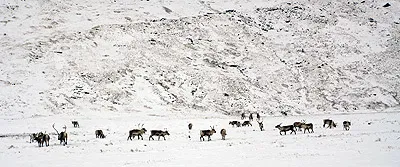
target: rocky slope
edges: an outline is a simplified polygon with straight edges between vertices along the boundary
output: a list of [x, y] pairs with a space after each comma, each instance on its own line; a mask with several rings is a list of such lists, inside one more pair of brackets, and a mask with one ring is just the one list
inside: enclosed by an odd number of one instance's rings
[[1, 5], [2, 24], [0, 42], [1, 57], [0, 62], [0, 110], [4, 117], [26, 117], [64, 113], [78, 114], [82, 112], [95, 111], [135, 112], [146, 111], [160, 112], [165, 111], [183, 112], [196, 110], [236, 114], [245, 111], [275, 115], [286, 114], [307, 114], [369, 110], [374, 111], [398, 106], [400, 99], [400, 49], [400, 3], [381, 1], [359, 1], [355, 2], [339, 1], [305, 1], [289, 2], [276, 0], [270, 2], [254, 1], [254, 7], [245, 2], [238, 6], [238, 1], [195, 1], [181, 2], [193, 11], [183, 7], [178, 2], [148, 1], [93, 2], [89, 1], [11, 1]]

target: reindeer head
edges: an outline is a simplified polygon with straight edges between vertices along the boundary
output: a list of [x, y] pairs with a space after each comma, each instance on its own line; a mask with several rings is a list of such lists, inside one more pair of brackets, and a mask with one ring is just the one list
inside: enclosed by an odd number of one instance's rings
[[281, 127], [281, 125], [282, 123], [279, 124], [274, 127], [277, 128]]
[[213, 125], [212, 127], [210, 126], [212, 133], [216, 133], [216, 131]]

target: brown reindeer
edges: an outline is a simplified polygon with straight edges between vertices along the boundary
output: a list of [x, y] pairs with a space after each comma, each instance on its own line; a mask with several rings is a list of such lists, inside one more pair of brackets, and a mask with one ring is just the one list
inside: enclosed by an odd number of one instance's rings
[[33, 134], [29, 134], [30, 139], [30, 143], [34, 142], [38, 134], [39, 133], [31, 133]]
[[141, 135], [146, 134], [144, 133], [148, 131], [144, 128], [140, 129], [134, 129], [129, 131], [129, 135], [127, 140], [130, 140], [128, 139], [132, 140], [132, 137], [134, 140], [135, 136], [138, 136], [138, 139], [140, 139], [140, 137], [143, 141], [143, 136]]
[[212, 140], [211, 139], [210, 135], [211, 137], [215, 132], [216, 134], [216, 130], [214, 129], [215, 128], [210, 126], [211, 130], [201, 130], [200, 133], [200, 142], [202, 138], [204, 142], [204, 136], [208, 136], [208, 141]]
[[149, 140], [152, 139], [154, 140], [155, 139], [151, 136], [158, 136], [158, 140], [160, 140], [160, 136], [161, 137], [165, 138], [163, 139], [166, 140], [165, 137], [165, 135], [170, 135], [168, 131], [166, 129], [165, 131], [159, 130], [151, 130], [151, 134], [149, 138]]
[[306, 122], [304, 121], [306, 120], [303, 120], [299, 122], [294, 122], [293, 125], [296, 131], [303, 131], [301, 129], [301, 125]]
[[249, 117], [249, 121], [253, 121], [253, 113], [250, 113]]
[[285, 126], [281, 126], [282, 122], [281, 124], [275, 126], [275, 128], [276, 128], [280, 130], [280, 135], [282, 135], [281, 131], [282, 132], [285, 132], [285, 136], [286, 135], [286, 131], [291, 131], [290, 135], [291, 134], [294, 132], [295, 135], [296, 133], [295, 129], [294, 131], [294, 126], [292, 125]]
[[67, 145], [68, 133], [67, 135], [66, 128], [65, 124], [63, 128], [66, 130], [63, 132], [59, 133], [54, 126], [56, 124], [52, 124], [54, 125], [52, 126], [55, 130], [58, 136], [58, 139], [60, 142], [61, 145], [63, 143], [64, 146]]
[[222, 137], [222, 140], [225, 140], [225, 137], [227, 134], [225, 129], [221, 129], [220, 133]]
[[[301, 128], [303, 128], [305, 134], [306, 130], [310, 133], [315, 133], [314, 132], [313, 127], [313, 124], [311, 123], [305, 124], [307, 123], [302, 123]], [[310, 131], [311, 128], [311, 132]]]
[[96, 130], [95, 132], [96, 138], [105, 138], [106, 137], [103, 132], [102, 130]]

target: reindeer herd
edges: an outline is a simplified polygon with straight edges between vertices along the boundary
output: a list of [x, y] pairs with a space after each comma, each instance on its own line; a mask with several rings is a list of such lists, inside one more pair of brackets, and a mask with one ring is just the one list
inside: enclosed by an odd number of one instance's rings
[[[296, 134], [297, 131], [303, 131], [303, 133], [314, 133], [314, 127], [312, 123], [307, 123], [306, 120], [302, 120], [299, 122], [294, 122], [293, 124], [289, 125], [282, 126], [282, 122], [274, 127], [279, 130], [279, 134], [283, 136], [282, 131], [286, 136], [286, 132], [290, 131], [290, 134]], [[30, 134], [30, 143], [37, 141], [39, 147], [49, 146], [50, 136], [48, 134], [40, 132]], [[136, 129], [129, 130], [127, 140], [133, 140], [136, 136], [139, 140], [143, 140], [143, 136], [147, 131], [143, 126], [145, 124], [138, 124], [138, 128]], [[208, 141], [211, 141], [211, 136], [216, 133], [217, 133], [214, 126], [210, 126], [210, 129], [204, 130], [200, 130], [200, 141], [205, 141], [206, 136]], [[231, 127], [239, 127], [252, 126], [251, 122], [254, 120], [251, 112], [247, 120], [243, 121], [243, 123], [237, 120], [228, 122], [230, 123], [228, 124], [233, 126]], [[52, 126], [56, 132], [61, 145], [67, 145], [68, 135], [66, 130], [67, 128], [64, 124], [64, 131], [60, 132], [55, 128], [55, 123]], [[157, 136], [159, 141], [161, 136], [165, 140], [166, 140], [165, 136], [169, 136], [170, 134], [167, 129], [162, 130], [151, 130], [150, 133], [149, 140], [154, 140], [153, 136]], [[335, 128], [337, 125], [333, 120], [329, 119], [323, 119], [323, 127], [330, 128]], [[259, 126], [260, 131], [265, 131], [264, 126], [260, 116], [257, 112], [256, 114], [257, 122]], [[96, 138], [104, 139], [107, 135], [104, 135], [103, 131], [99, 129], [100, 130], [95, 130], [95, 134]], [[350, 129], [351, 121], [343, 121], [343, 129], [347, 131]], [[227, 129], [221, 129], [220, 133], [223, 141], [227, 134]], [[75, 128], [79, 128], [79, 124], [78, 121], [72, 121], [72, 123]], [[245, 112], [240, 115], [242, 120], [246, 119]], [[193, 127], [192, 123], [187, 124], [190, 132]]]

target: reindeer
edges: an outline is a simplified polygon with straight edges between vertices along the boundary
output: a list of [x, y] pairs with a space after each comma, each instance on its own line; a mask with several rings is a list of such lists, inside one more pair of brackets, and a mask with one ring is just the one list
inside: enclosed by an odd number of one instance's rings
[[280, 130], [280, 135], [282, 135], [281, 132], [285, 132], [285, 136], [286, 135], [286, 131], [291, 131], [290, 135], [291, 134], [294, 132], [296, 135], [296, 131], [294, 130], [294, 126], [292, 125], [285, 126], [281, 126], [282, 123], [279, 124], [274, 127]]
[[47, 134], [40, 132], [35, 138], [35, 139], [38, 143], [39, 148], [40, 147], [43, 147], [43, 144], [45, 144], [47, 148], [49, 145], [50, 136]]
[[220, 133], [222, 137], [222, 140], [225, 140], [225, 137], [227, 134], [225, 129], [221, 129]]
[[96, 138], [105, 138], [106, 137], [103, 132], [102, 130], [96, 130], [95, 132]]
[[253, 121], [253, 113], [250, 113], [249, 117], [249, 121]]
[[68, 133], [67, 135], [66, 128], [65, 124], [63, 128], [66, 130], [63, 132], [59, 133], [54, 126], [56, 124], [54, 123], [52, 127], [54, 128], [58, 136], [58, 139], [60, 142], [61, 145], [63, 143], [64, 146], [67, 145]]
[[160, 136], [161, 137], [165, 138], [163, 139], [166, 140], [165, 137], [165, 135], [170, 135], [168, 131], [166, 129], [165, 131], [159, 130], [151, 130], [151, 134], [149, 138], [149, 140], [152, 139], [154, 140], [155, 139], [151, 136], [158, 136], [158, 140], [160, 140]]
[[139, 136], [138, 137], [139, 140], [141, 136], [142, 139], [143, 141], [143, 137], [142, 135], [146, 133], [148, 131], [144, 128], [143, 127], [144, 124], [141, 125], [141, 127], [139, 122], [138, 127], [142, 129], [134, 129], [129, 131], [129, 135], [127, 140], [130, 140], [128, 139], [132, 140], [132, 136], [134, 140], [135, 136]]
[[294, 122], [293, 125], [296, 131], [301, 131], [301, 126], [304, 122], [305, 124], [305, 120], [301, 120], [300, 122]]
[[39, 132], [34, 139], [35, 140], [38, 142], [38, 146], [41, 147], [43, 146], [43, 135], [45, 135], [41, 132]]
[[337, 126], [335, 122], [334, 124], [334, 121], [329, 119], [324, 119], [323, 122], [324, 122], [323, 127], [325, 128], [326, 123], [328, 126], [326, 127], [331, 129], [333, 127], [331, 126], [336, 127]]
[[[304, 123], [301, 124], [301, 128], [305, 129], [304, 130], [304, 134], [306, 131], [306, 129], [309, 133], [314, 133], [313, 126], [313, 124], [311, 123], [306, 124], [304, 120]], [[311, 132], [310, 131], [311, 128]]]
[[30, 143], [34, 142], [38, 134], [39, 133], [31, 133], [33, 134], [29, 134], [30, 139]]
[[72, 121], [72, 123], [75, 128], [78, 127], [79, 129], [79, 125], [78, 121]]
[[213, 129], [215, 128], [210, 126], [211, 130], [201, 130], [200, 133], [200, 142], [202, 138], [204, 142], [204, 136], [208, 136], [208, 141], [212, 140], [211, 139], [211, 137], [209, 136], [211, 136], [215, 133], [216, 133], [215, 129]]
[[192, 130], [193, 125], [194, 124], [190, 123], [188, 125], [189, 130]]
[[263, 131], [264, 131], [263, 125], [263, 121], [259, 122], [257, 119], [257, 121], [259, 125], [260, 130]]
[[256, 116], [257, 120], [259, 121], [261, 118], [259, 113], [257, 111]]
[[[50, 136], [49, 135], [45, 133], [46, 134], [43, 134], [42, 138], [42, 142], [44, 142], [47, 148], [49, 145]], [[43, 143], [41, 144], [42, 146], [43, 148]]]
[[191, 123], [188, 124], [189, 132], [188, 138], [191, 138], [191, 131], [193, 127], [193, 124]]
[[241, 118], [243, 121], [246, 117], [245, 113], [242, 113], [241, 116]]
[[350, 128], [351, 122], [349, 121], [345, 121], [344, 120], [343, 125], [344, 130], [348, 131]]
[[233, 128], [235, 125], [238, 127], [242, 126], [241, 125], [240, 121], [231, 121], [230, 120], [229, 125], [232, 125]]
[[242, 125], [243, 126], [252, 126], [251, 122], [249, 121], [244, 121]]

